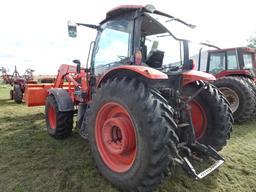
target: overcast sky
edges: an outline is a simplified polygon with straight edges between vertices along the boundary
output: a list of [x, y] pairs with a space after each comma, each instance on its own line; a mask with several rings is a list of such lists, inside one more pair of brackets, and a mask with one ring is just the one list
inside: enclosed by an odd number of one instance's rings
[[222, 47], [245, 46], [249, 37], [255, 34], [256, 30], [256, 0], [239, 0], [235, 1], [227, 0], [216, 0], [212, 1], [200, 0], [136, 0], [110, 0], [104, 1], [94, 0], [92, 1], [80, 0], [9, 0], [0, 2], [0, 67], [7, 67], [11, 73], [15, 64], [21, 74], [28, 67], [36, 70], [36, 74], [56, 74], [59, 66], [63, 63], [71, 63], [73, 59], [80, 59], [84, 64], [87, 57], [89, 44], [95, 37], [94, 31], [89, 29], [79, 29], [78, 33], [78, 38], [74, 39], [69, 38], [67, 32], [67, 21], [72, 20], [78, 22], [97, 24], [104, 18], [107, 11], [116, 6], [123, 4], [142, 4], [140, 5], [152, 4], [158, 9], [182, 19], [197, 26], [198, 36], [204, 40], [208, 40], [212, 43]]

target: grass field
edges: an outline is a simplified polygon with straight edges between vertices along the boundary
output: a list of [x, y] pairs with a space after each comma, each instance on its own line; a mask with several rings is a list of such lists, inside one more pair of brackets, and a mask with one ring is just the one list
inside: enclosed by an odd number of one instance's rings
[[[39, 191], [46, 192], [81, 192], [111, 192], [117, 191], [110, 183], [100, 176], [96, 169], [90, 154], [87, 142], [81, 139], [76, 129], [71, 138], [64, 140], [56, 140], [48, 136], [44, 119], [44, 107], [29, 108], [22, 104], [14, 104], [14, 102], [9, 100], [9, 88], [0, 84], [0, 192], [35, 192]], [[194, 192], [206, 192], [210, 191], [215, 192], [225, 191], [250, 192], [256, 192], [256, 120], [244, 124], [234, 126], [233, 133], [228, 145], [221, 153], [226, 158], [226, 163], [218, 170], [206, 178], [200, 181], [195, 181], [185, 175], [181, 169], [177, 168], [172, 176], [168, 177], [159, 189], [160, 192], [183, 192], [187, 191]]]

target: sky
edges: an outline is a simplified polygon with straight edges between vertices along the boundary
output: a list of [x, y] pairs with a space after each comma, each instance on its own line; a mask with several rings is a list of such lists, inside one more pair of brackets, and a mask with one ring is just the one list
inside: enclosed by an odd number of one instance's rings
[[84, 65], [87, 58], [90, 42], [94, 40], [96, 34], [93, 29], [79, 28], [78, 33], [78, 37], [74, 39], [68, 37], [67, 28], [67, 24], [68, 20], [86, 23], [97, 24], [105, 18], [106, 12], [116, 6], [123, 4], [141, 4], [139, 5], [153, 4], [157, 9], [184, 20], [197, 26], [197, 35], [203, 40], [207, 40], [220, 47], [247, 46], [247, 39], [256, 34], [256, 13], [255, 9], [256, 5], [256, 0], [216, 0], [212, 1], [200, 0], [128, 0], [112, 0], [104, 1], [94, 0], [92, 1], [80, 0], [9, 0], [7, 1], [0, 1], [0, 66], [9, 69], [9, 73], [12, 73], [15, 65], [21, 74], [28, 68], [34, 69], [36, 75], [55, 75], [60, 65], [64, 63], [71, 64], [73, 59], [80, 59]]

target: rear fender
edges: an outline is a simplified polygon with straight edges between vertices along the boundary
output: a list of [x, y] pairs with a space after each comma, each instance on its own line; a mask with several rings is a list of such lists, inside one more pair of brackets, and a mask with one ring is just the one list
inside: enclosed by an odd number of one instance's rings
[[190, 71], [186, 71], [182, 73], [183, 81], [182, 80], [182, 85], [183, 87], [189, 84], [200, 80], [205, 81], [212, 82], [210, 81], [214, 81], [217, 79], [214, 76], [208, 73], [203, 72], [195, 70], [188, 70]]
[[65, 89], [57, 88], [52, 88], [54, 89], [49, 89], [49, 94], [54, 96], [54, 97], [56, 101], [58, 106], [58, 110], [61, 112], [72, 111], [74, 110], [74, 105], [72, 100], [68, 93]]
[[219, 78], [227, 76], [242, 76], [247, 77], [253, 79], [253, 75], [250, 70], [226, 70], [222, 71], [214, 76], [217, 78]]
[[122, 76], [127, 75], [131, 77], [135, 77], [134, 76], [146, 79], [157, 80], [161, 80], [168, 79], [168, 75], [160, 71], [159, 70], [144, 66], [132, 65], [124, 65], [112, 69], [106, 73], [102, 76], [100, 78], [97, 84], [97, 87], [100, 87], [101, 84], [109, 79], [111, 79], [117, 76]]

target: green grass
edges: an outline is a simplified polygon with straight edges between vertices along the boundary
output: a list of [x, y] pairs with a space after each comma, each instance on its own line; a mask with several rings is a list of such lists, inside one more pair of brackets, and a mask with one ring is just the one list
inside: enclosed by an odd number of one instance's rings
[[[21, 192], [34, 191], [50, 192], [54, 191], [59, 192], [74, 192], [78, 191], [89, 192], [112, 192], [118, 191], [98, 173], [90, 154], [87, 142], [81, 139], [76, 130], [71, 138], [64, 140], [56, 140], [48, 136], [44, 119], [44, 107], [39, 107], [29, 108], [22, 104], [14, 104], [14, 102], [9, 100], [9, 90], [7, 86], [0, 85], [0, 192]], [[200, 181], [195, 181], [188, 177], [180, 168], [176, 168], [171, 176], [168, 177], [159, 189], [160, 192], [182, 192], [186, 191], [195, 192], [206, 192], [210, 191], [214, 192], [223, 191], [256, 192], [256, 120], [240, 125], [235, 125], [232, 136], [228, 144], [221, 153], [225, 157], [226, 161], [222, 167], [206, 178]]]

